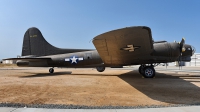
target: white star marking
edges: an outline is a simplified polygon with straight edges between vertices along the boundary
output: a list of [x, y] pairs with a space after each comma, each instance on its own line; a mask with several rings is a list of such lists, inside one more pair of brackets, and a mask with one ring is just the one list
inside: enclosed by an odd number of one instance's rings
[[70, 61], [72, 65], [73, 63], [77, 64], [78, 62], [79, 61], [83, 61], [84, 60], [83, 57], [77, 58], [79, 57], [74, 56], [70, 58], [65, 58], [65, 61]]
[[76, 58], [74, 55], [73, 58], [70, 58], [72, 62], [70, 63], [77, 63], [77, 61], [75, 61], [79, 58]]

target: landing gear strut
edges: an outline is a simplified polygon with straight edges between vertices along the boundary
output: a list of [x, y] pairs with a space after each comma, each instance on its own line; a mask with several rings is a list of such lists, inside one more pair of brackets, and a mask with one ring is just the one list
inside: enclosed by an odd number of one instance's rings
[[155, 70], [153, 65], [148, 66], [144, 65], [141, 65], [139, 68], [139, 72], [143, 77], [148, 78], [153, 78], [155, 75]]
[[54, 73], [54, 68], [50, 68], [49, 71], [49, 73]]

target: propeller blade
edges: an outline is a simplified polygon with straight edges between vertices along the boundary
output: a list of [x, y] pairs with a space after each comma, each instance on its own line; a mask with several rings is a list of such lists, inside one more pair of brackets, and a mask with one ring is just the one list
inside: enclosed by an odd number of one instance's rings
[[185, 51], [185, 46], [184, 48], [185, 40], [183, 37], [180, 43], [180, 49], [181, 53]]
[[179, 71], [181, 67], [182, 70], [182, 64], [181, 66], [182, 62], [181, 64], [182, 60], [182, 53], [185, 52], [185, 47], [184, 46], [185, 42], [185, 38], [182, 38], [181, 42], [179, 43], [180, 47], [180, 55], [178, 60], [179, 66]]
[[185, 38], [182, 38], [181, 43], [180, 41], [180, 45], [182, 45], [182, 47], [185, 43]]

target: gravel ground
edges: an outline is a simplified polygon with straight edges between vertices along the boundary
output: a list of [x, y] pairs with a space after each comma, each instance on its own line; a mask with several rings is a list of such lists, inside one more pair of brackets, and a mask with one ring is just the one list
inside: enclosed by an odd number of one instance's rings
[[200, 105], [200, 72], [191, 73], [187, 72], [166, 72], [159, 69], [159, 72], [157, 72], [156, 78], [150, 79], [146, 79], [141, 77], [136, 68], [123, 70], [121, 69], [108, 69], [102, 73], [97, 72], [95, 69], [65, 69], [55, 68], [55, 74], [49, 74], [47, 68], [26, 68], [8, 67], [0, 68], [0, 97], [1, 107], [18, 107], [51, 108], [79, 109], [93, 109], [91, 108], [100, 109], [114, 109], [121, 108], [119, 109], [128, 108], [152, 108], [173, 106], [177, 106]]
[[178, 107], [193, 106], [200, 106], [200, 104], [195, 104], [185, 105], [181, 104], [171, 105], [166, 106], [160, 105], [149, 105], [143, 106], [145, 105], [141, 106], [140, 105], [136, 106], [92, 106], [76, 105], [67, 105], [51, 104], [30, 104], [26, 105], [28, 104], [11, 103], [0, 103], [0, 107], [6, 107], [21, 108], [43, 108], [58, 109], [136, 109], [151, 108], [156, 108], [171, 107]]

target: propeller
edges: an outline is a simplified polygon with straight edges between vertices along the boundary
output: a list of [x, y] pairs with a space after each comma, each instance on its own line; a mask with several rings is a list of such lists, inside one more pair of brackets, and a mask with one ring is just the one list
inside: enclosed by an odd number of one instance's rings
[[185, 45], [185, 39], [183, 37], [181, 41], [179, 44], [180, 44], [180, 50], [182, 55], [182, 52], [186, 51], [185, 50], [184, 43]]
[[182, 68], [181, 64], [182, 60], [182, 53], [186, 51], [184, 50], [186, 50], [184, 46], [185, 42], [185, 39], [183, 37], [180, 43], [179, 41], [180, 49], [180, 53], [178, 62], [179, 64], [179, 71], [181, 66], [181, 70]]

